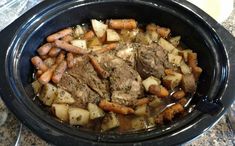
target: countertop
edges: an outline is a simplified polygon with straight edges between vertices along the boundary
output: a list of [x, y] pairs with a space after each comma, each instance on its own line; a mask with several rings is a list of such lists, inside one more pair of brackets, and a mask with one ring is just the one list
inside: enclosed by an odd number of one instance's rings
[[[223, 116], [215, 126], [197, 138], [183, 145], [188, 146], [195, 146], [200, 145], [207, 146], [211, 145], [218, 146], [224, 146], [222, 145], [230, 146], [235, 145], [235, 136], [229, 128], [228, 123], [226, 116]], [[0, 98], [0, 146], [7, 146], [14, 145], [17, 138], [18, 133], [20, 125], [20, 123], [10, 111], [9, 112]], [[20, 145], [25, 146], [31, 145], [42, 146], [47, 146], [51, 144], [49, 144], [31, 132], [27, 127], [23, 126], [21, 135], [20, 140]], [[235, 36], [235, 10], [233, 10], [233, 11], [228, 19], [224, 22], [222, 24], [225, 28]]]

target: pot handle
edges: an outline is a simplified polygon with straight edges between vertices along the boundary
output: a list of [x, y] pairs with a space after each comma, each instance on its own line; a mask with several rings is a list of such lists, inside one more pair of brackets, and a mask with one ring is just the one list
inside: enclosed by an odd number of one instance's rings
[[214, 28], [215, 33], [217, 33], [219, 38], [221, 41], [227, 53], [228, 58], [229, 62], [229, 65], [228, 70], [229, 68], [228, 75], [228, 79], [226, 84], [226, 88], [223, 95], [221, 97], [214, 100], [209, 100], [206, 98], [204, 98], [197, 103], [196, 109], [197, 109], [202, 112], [205, 113], [212, 115], [217, 114], [220, 112], [221, 112], [230, 107], [234, 101], [235, 97], [235, 92], [234, 88], [235, 80], [235, 40], [234, 36], [230, 33], [222, 26], [214, 20], [212, 18], [207, 20], [213, 29]]

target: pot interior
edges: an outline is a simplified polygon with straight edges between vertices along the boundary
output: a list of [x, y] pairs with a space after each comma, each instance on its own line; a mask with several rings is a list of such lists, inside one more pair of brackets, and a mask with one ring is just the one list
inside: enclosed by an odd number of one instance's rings
[[[89, 20], [93, 18], [99, 19], [122, 18], [135, 18], [139, 23], [145, 24], [153, 22], [161, 26], [170, 28], [173, 36], [178, 35], [182, 36], [182, 42], [191, 49], [198, 54], [198, 62], [203, 71], [199, 81], [197, 91], [191, 104], [196, 104], [202, 98], [206, 97], [211, 99], [216, 98], [222, 88], [221, 86], [223, 81], [222, 70], [225, 64], [224, 59], [226, 60], [226, 55], [220, 43], [220, 41], [207, 24], [194, 14], [176, 4], [165, 1], [157, 1], [153, 4], [149, 2], [144, 2], [138, 1], [132, 3], [130, 2], [92, 2], [84, 4], [75, 1], [64, 3], [44, 11], [35, 16], [36, 17], [31, 19], [18, 31], [22, 31], [21, 35], [17, 36], [19, 41], [15, 45], [15, 50], [11, 53], [14, 64], [13, 68], [14, 80], [16, 83], [16, 90], [18, 90], [20, 94], [18, 97], [26, 107], [44, 123], [45, 122], [52, 127], [70, 135], [81, 137], [85, 137], [89, 139], [96, 140], [99, 133], [94, 133], [88, 130], [80, 128], [75, 128], [65, 124], [62, 124], [55, 119], [42, 108], [43, 107], [37, 100], [33, 101], [34, 96], [31, 84], [34, 70], [32, 65], [30, 59], [37, 54], [36, 49], [44, 42], [46, 37], [50, 34], [66, 27], [84, 23], [90, 23]], [[150, 131], [128, 134], [126, 134], [126, 137], [118, 134], [109, 135], [104, 133], [100, 141], [131, 141], [135, 139], [134, 135], [136, 134], [142, 140], [153, 137], [162, 136], [163, 133], [167, 133], [167, 131], [174, 130], [186, 125], [196, 118], [198, 118], [200, 114], [195, 115], [196, 110], [184, 118], [171, 124]]]

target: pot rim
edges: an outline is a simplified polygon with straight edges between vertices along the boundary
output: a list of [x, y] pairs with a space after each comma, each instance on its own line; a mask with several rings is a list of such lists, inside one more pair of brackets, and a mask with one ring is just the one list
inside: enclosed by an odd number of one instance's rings
[[[21, 108], [24, 109], [24, 113], [17, 110], [16, 104], [24, 104], [13, 97], [16, 96], [10, 88], [6, 91], [0, 89], [0, 93], [4, 101], [7, 105], [19, 119], [31, 129], [46, 140], [51, 141], [51, 137], [55, 138], [56, 137], [61, 137], [61, 130], [57, 129], [50, 124], [44, 121], [35, 115], [30, 119], [23, 119], [27, 116], [32, 116], [31, 111], [25, 107]], [[200, 113], [196, 113], [198, 119], [192, 123], [185, 126], [180, 130], [173, 133], [168, 133], [168, 135], [164, 137], [164, 139], [173, 138], [171, 137], [177, 138], [176, 134], [181, 133], [181, 135], [188, 135], [193, 129], [201, 129], [193, 135], [189, 136], [180, 136], [180, 140], [176, 142], [181, 143], [187, 141], [198, 135], [208, 129], [209, 126], [216, 121], [222, 116], [226, 109], [232, 102], [226, 103], [223, 102], [224, 107], [216, 116], [212, 117], [209, 115], [205, 115]], [[54, 8], [63, 4], [66, 3], [65, 0], [61, 0], [57, 2], [52, 1], [54, 0], [50, 0], [42, 3], [37, 6], [29, 12], [24, 15], [2, 32], [2, 34], [6, 33], [11, 27], [16, 26], [22, 26], [22, 28], [27, 27], [28, 23], [24, 23], [28, 18], [33, 17], [27, 22], [34, 21], [35, 16], [40, 15], [51, 8], [54, 7]], [[219, 35], [219, 40], [222, 42], [226, 42], [220, 36], [222, 36], [221, 32], [224, 29], [206, 14], [194, 6], [187, 2], [179, 0], [175, 1], [171, 0], [167, 0], [175, 5], [179, 5], [188, 11], [195, 14], [198, 18], [202, 19], [203, 18], [207, 18], [207, 24], [213, 29], [215, 29], [215, 33]], [[8, 64], [11, 63], [16, 65], [17, 62], [13, 62], [4, 56], [5, 60], [5, 68], [0, 67], [4, 72], [2, 76], [8, 76], [8, 73], [13, 70], [7, 70]], [[14, 45], [13, 46], [12, 42], [17, 41], [17, 37], [19, 37], [23, 32], [20, 28], [16, 33], [15, 37], [10, 39], [11, 41], [6, 54], [10, 54], [9, 50], [10, 51]], [[235, 47], [234, 43], [227, 42], [227, 46], [223, 45], [225, 49], [229, 49], [227, 54], [229, 59], [228, 61], [235, 61], [228, 55], [232, 55], [232, 51], [231, 47]], [[229, 67], [228, 70], [229, 76], [225, 87], [231, 87], [232, 81], [235, 81], [231, 76], [231, 71]], [[224, 95], [233, 95], [233, 99], [235, 94], [234, 91], [227, 92], [227, 88], [221, 98], [222, 101], [225, 100]], [[107, 144], [106, 142], [102, 141], [102, 137], [98, 136], [97, 141], [91, 142], [94, 144]], [[91, 141], [83, 139], [76, 137], [76, 139], [81, 142], [90, 143]], [[148, 141], [144, 141], [147, 145], [148, 143], [156, 141], [156, 137], [151, 139], [148, 139]], [[11, 84], [11, 80], [10, 82], [3, 78], [3, 83], [6, 83], [6, 85]], [[10, 99], [6, 99], [7, 92], [8, 92], [11, 97]], [[73, 138], [75, 137], [67, 133], [66, 137]], [[231, 35], [226, 33], [229, 38], [234, 39]], [[159, 141], [165, 141], [161, 137], [157, 139]], [[127, 2], [129, 1], [116, 0], [119, 2]], [[40, 122], [44, 123], [44, 127], [40, 127], [41, 123]], [[97, 2], [106, 2], [104, 1], [92, 1], [93, 3]], [[60, 144], [61, 141], [55, 141], [55, 143]], [[38, 128], [42, 128], [41, 132], [38, 131]], [[43, 132], [43, 130], [50, 130], [47, 132]], [[131, 142], [124, 144], [133, 144]], [[84, 3], [88, 3], [91, 1], [87, 1]], [[148, 1], [150, 2], [154, 5], [154, 2]], [[32, 123], [37, 124], [32, 126]], [[139, 1], [132, 1], [135, 2], [141, 2]], [[40, 11], [40, 14], [36, 13]], [[20, 102], [18, 103], [12, 103], [14, 102]], [[137, 141], [138, 143], [143, 141]], [[109, 2], [114, 2], [113, 0]], [[200, 124], [198, 127], [198, 122]], [[13, 87], [16, 85], [10, 86]], [[96, 142], [101, 141], [98, 143]], [[12, 77], [9, 78], [12, 79]]]

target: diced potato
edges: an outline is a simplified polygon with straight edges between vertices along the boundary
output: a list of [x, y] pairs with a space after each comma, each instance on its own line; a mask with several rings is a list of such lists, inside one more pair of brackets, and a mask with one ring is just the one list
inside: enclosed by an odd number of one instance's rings
[[34, 80], [36, 81], [32, 82], [32, 86], [35, 94], [38, 94], [40, 92], [42, 85], [38, 80]]
[[161, 81], [159, 79], [152, 76], [151, 76], [146, 79], [142, 81], [143, 86], [144, 86], [146, 91], [150, 90], [149, 89], [149, 86], [154, 85], [160, 85], [161, 83]]
[[90, 113], [90, 119], [94, 119], [99, 118], [105, 116], [105, 112], [95, 104], [91, 103], [88, 103], [88, 110]]
[[111, 29], [107, 29], [107, 41], [119, 41], [120, 40], [120, 36], [119, 35], [115, 30]]
[[48, 106], [51, 106], [57, 94], [57, 88], [53, 85], [49, 83], [48, 83], [44, 85], [39, 95], [39, 98], [43, 103], [44, 104]]
[[72, 107], [71, 108], [70, 107], [68, 111], [69, 115], [69, 121], [70, 125], [86, 125], [89, 121], [89, 111], [88, 111], [84, 109]]
[[183, 61], [182, 61], [180, 65], [181, 72], [184, 74], [190, 74], [192, 72], [190, 67]]
[[54, 64], [56, 60], [57, 59], [53, 58], [50, 57], [48, 58], [43, 61], [45, 65], [46, 65], [50, 68], [53, 64], [54, 66]]
[[187, 49], [187, 50], [180, 51], [180, 54], [182, 54], [184, 61], [187, 62], [188, 60], [188, 53], [192, 53], [192, 50]]
[[158, 42], [158, 43], [161, 47], [169, 52], [172, 52], [174, 48], [175, 49], [176, 49], [171, 43], [166, 40], [162, 38], [160, 38]]
[[180, 42], [181, 36], [177, 36], [173, 37], [169, 40], [172, 45], [176, 47], [178, 46]]
[[148, 114], [148, 109], [147, 104], [142, 104], [144, 105], [137, 106], [135, 110], [134, 114], [138, 116], [144, 116]]
[[82, 27], [83, 26], [77, 25], [74, 31], [74, 33], [75, 37], [79, 37], [79, 36], [84, 34], [85, 33]]
[[54, 100], [54, 103], [62, 103], [71, 104], [75, 102], [75, 101], [71, 94], [64, 90], [60, 88], [58, 88], [57, 91], [57, 95]]
[[173, 49], [171, 53], [171, 54], [178, 55], [179, 54], [179, 50], [177, 49]]
[[137, 118], [133, 118], [131, 121], [132, 129], [135, 130], [141, 130], [147, 128], [147, 124], [145, 118], [143, 117], [135, 117]]
[[106, 114], [103, 120], [101, 125], [101, 129], [102, 131], [106, 131], [117, 127], [120, 125], [119, 121], [115, 113], [111, 112], [107, 113], [109, 114]]
[[159, 38], [159, 34], [155, 31], [148, 31], [146, 32], [147, 34], [153, 42], [158, 42]]
[[156, 125], [155, 120], [155, 118], [153, 117], [149, 117], [147, 120], [148, 125], [147, 123], [149, 129], [150, 128], [151, 128], [155, 126]]
[[92, 26], [92, 27], [97, 37], [100, 38], [105, 34], [108, 26], [102, 22], [99, 21], [95, 19], [93, 19], [91, 20]]
[[173, 54], [170, 54], [169, 52], [168, 56], [168, 60], [169, 62], [174, 64], [178, 66], [179, 66], [182, 60], [182, 56], [177, 55]]
[[86, 50], [87, 49], [87, 45], [86, 40], [82, 40], [76, 39], [78, 40], [72, 40], [71, 43], [72, 45]]
[[173, 89], [177, 86], [178, 86], [182, 79], [182, 74], [178, 73], [174, 73], [174, 75], [171, 75], [163, 77], [163, 82], [164, 86], [165, 86], [169, 89]]
[[139, 32], [136, 36], [136, 40], [134, 40], [138, 43], [141, 43], [147, 45], [151, 44], [152, 43], [152, 39], [151, 41], [150, 36], [142, 32]]
[[120, 32], [121, 40], [125, 42], [133, 42], [131, 41], [135, 40], [136, 36], [139, 32], [139, 29], [128, 30], [126, 29], [122, 29]]
[[161, 99], [156, 97], [156, 98], [149, 103], [149, 106], [153, 107], [157, 107], [161, 105], [163, 104], [161, 103], [163, 103]]
[[63, 121], [66, 121], [64, 122], [68, 121], [69, 118], [68, 113], [69, 106], [66, 104], [52, 104], [52, 110], [56, 117]]

